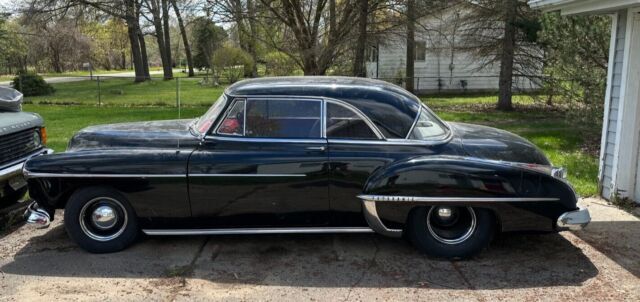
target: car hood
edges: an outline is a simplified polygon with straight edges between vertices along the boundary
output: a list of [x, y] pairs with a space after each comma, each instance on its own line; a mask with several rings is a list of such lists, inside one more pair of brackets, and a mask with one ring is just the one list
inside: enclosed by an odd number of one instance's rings
[[510, 132], [490, 127], [484, 126], [461, 123], [449, 123], [453, 131], [454, 139], [458, 140], [464, 151], [468, 156], [485, 159], [536, 164], [543, 165], [550, 165], [549, 161], [540, 149], [527, 140]]
[[16, 132], [23, 130], [37, 127], [41, 127], [43, 124], [43, 120], [38, 114], [26, 112], [16, 112], [0, 111], [0, 136]]
[[189, 124], [194, 120], [190, 119], [188, 120], [172, 120], [141, 122], [111, 124], [105, 125], [91, 126], [83, 129], [76, 134], [70, 141], [67, 151], [75, 151], [102, 148], [182, 148], [195, 146], [200, 140], [189, 132]]

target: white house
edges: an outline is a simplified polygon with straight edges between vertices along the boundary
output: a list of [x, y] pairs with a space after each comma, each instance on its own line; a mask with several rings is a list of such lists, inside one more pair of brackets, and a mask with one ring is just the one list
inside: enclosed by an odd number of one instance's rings
[[639, 102], [640, 72], [640, 0], [534, 0], [528, 2], [531, 7], [547, 11], [559, 11], [564, 15], [595, 14], [606, 14], [612, 17], [611, 37], [603, 124], [600, 155], [599, 181], [601, 188], [601, 193], [604, 198], [627, 197], [636, 201], [640, 201], [640, 165], [639, 157], [640, 129], [640, 106]]
[[[462, 34], [465, 29], [464, 20], [470, 9], [464, 5], [459, 5], [429, 15], [420, 19], [416, 28], [415, 37], [414, 84], [415, 90], [420, 92], [494, 91], [498, 89], [498, 77], [500, 70], [499, 64], [485, 64], [481, 58], [474, 57], [464, 49], [470, 46], [463, 43]], [[368, 77], [381, 79], [401, 84], [405, 77], [406, 63], [406, 38], [401, 33], [387, 36], [386, 40], [368, 49], [366, 68]], [[528, 90], [539, 87], [524, 77], [515, 77], [514, 84], [517, 89]]]

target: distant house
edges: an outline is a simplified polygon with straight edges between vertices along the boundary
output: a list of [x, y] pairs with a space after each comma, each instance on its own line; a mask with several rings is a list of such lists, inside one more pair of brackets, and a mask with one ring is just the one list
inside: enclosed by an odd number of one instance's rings
[[559, 11], [563, 15], [582, 15], [589, 14], [610, 15], [612, 21], [606, 92], [600, 155], [599, 179], [601, 195], [605, 198], [629, 198], [640, 203], [640, 18], [640, 0], [611, 0], [607, 1], [585, 0], [534, 0], [529, 2], [529, 6], [546, 11]]
[[[472, 56], [468, 49], [471, 46], [463, 44], [461, 35], [464, 29], [464, 20], [469, 11], [468, 7], [456, 6], [424, 17], [419, 20], [415, 35], [414, 86], [417, 92], [439, 92], [486, 91], [494, 91], [498, 89], [498, 77], [500, 68], [499, 64], [485, 65], [482, 59]], [[399, 84], [403, 84], [405, 76], [406, 60], [406, 39], [402, 33], [387, 36], [385, 41], [369, 48], [367, 53], [366, 62], [367, 78], [378, 78]], [[516, 77], [514, 85], [519, 89], [526, 90], [534, 89], [540, 87], [524, 77]]]

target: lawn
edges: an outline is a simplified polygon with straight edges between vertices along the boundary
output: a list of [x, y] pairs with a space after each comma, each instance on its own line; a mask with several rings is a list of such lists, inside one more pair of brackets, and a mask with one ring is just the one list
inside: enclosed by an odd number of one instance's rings
[[[513, 132], [533, 142], [545, 152], [554, 165], [568, 167], [568, 178], [581, 196], [588, 196], [597, 194], [597, 175], [598, 169], [597, 146], [600, 129], [592, 123], [586, 126], [574, 124], [568, 121], [562, 112], [544, 110], [537, 107], [530, 107], [533, 101], [527, 97], [517, 97], [516, 102], [520, 109], [513, 112], [498, 112], [492, 109], [492, 105], [495, 101], [496, 96], [472, 97], [426, 97], [422, 100], [445, 120], [481, 124], [495, 127]], [[24, 110], [36, 112], [45, 117], [49, 138], [49, 146], [59, 152], [64, 151], [68, 141], [75, 132], [89, 125], [120, 122], [179, 118], [176, 107], [166, 106], [112, 106], [100, 107], [84, 105], [63, 106], [59, 105], [25, 104]], [[108, 105], [139, 104], [153, 104], [164, 98], [171, 104], [171, 93], [158, 88], [153, 83], [136, 84], [126, 83], [121, 85], [134, 85], [137, 89], [129, 89], [126, 96], [105, 101]], [[184, 106], [181, 111], [181, 118], [195, 117], [203, 113], [212, 102], [222, 92], [222, 88], [200, 88], [189, 92], [190, 101], [183, 101]], [[80, 99], [72, 93], [59, 90], [57, 93]], [[65, 83], [70, 86], [79, 83]]]

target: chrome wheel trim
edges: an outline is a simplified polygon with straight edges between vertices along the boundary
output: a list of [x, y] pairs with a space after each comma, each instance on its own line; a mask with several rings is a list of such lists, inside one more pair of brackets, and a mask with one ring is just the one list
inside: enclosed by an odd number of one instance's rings
[[[128, 223], [128, 216], [126, 210], [120, 201], [109, 197], [98, 197], [91, 200], [84, 205], [81, 210], [78, 218], [81, 229], [85, 235], [94, 240], [102, 242], [106, 242], [114, 239], [120, 236], [125, 230]], [[114, 213], [121, 212], [123, 216], [123, 221], [119, 228], [116, 229], [108, 235], [102, 235], [92, 231], [85, 221], [87, 217], [90, 221], [95, 211], [87, 214], [87, 209], [101, 201], [105, 201], [109, 204], [117, 206], [119, 209], [112, 208]], [[113, 224], [112, 227], [118, 224], [119, 218], [116, 213], [116, 220]], [[109, 228], [103, 229], [99, 227], [98, 228], [105, 231], [109, 230]]]
[[431, 218], [433, 214], [435, 208], [439, 208], [436, 206], [432, 206], [429, 210], [427, 216], [427, 226], [428, 230], [432, 237], [438, 241], [445, 244], [452, 245], [459, 244], [465, 241], [471, 237], [475, 231], [477, 225], [477, 221], [476, 217], [475, 212], [472, 207], [466, 207], [470, 214], [471, 219], [470, 224], [465, 233], [459, 237], [452, 239], [444, 238], [436, 233], [431, 223]]
[[115, 209], [108, 205], [101, 205], [92, 212], [91, 217], [91, 223], [97, 228], [103, 230], [107, 230], [115, 226], [118, 221], [118, 216]]

